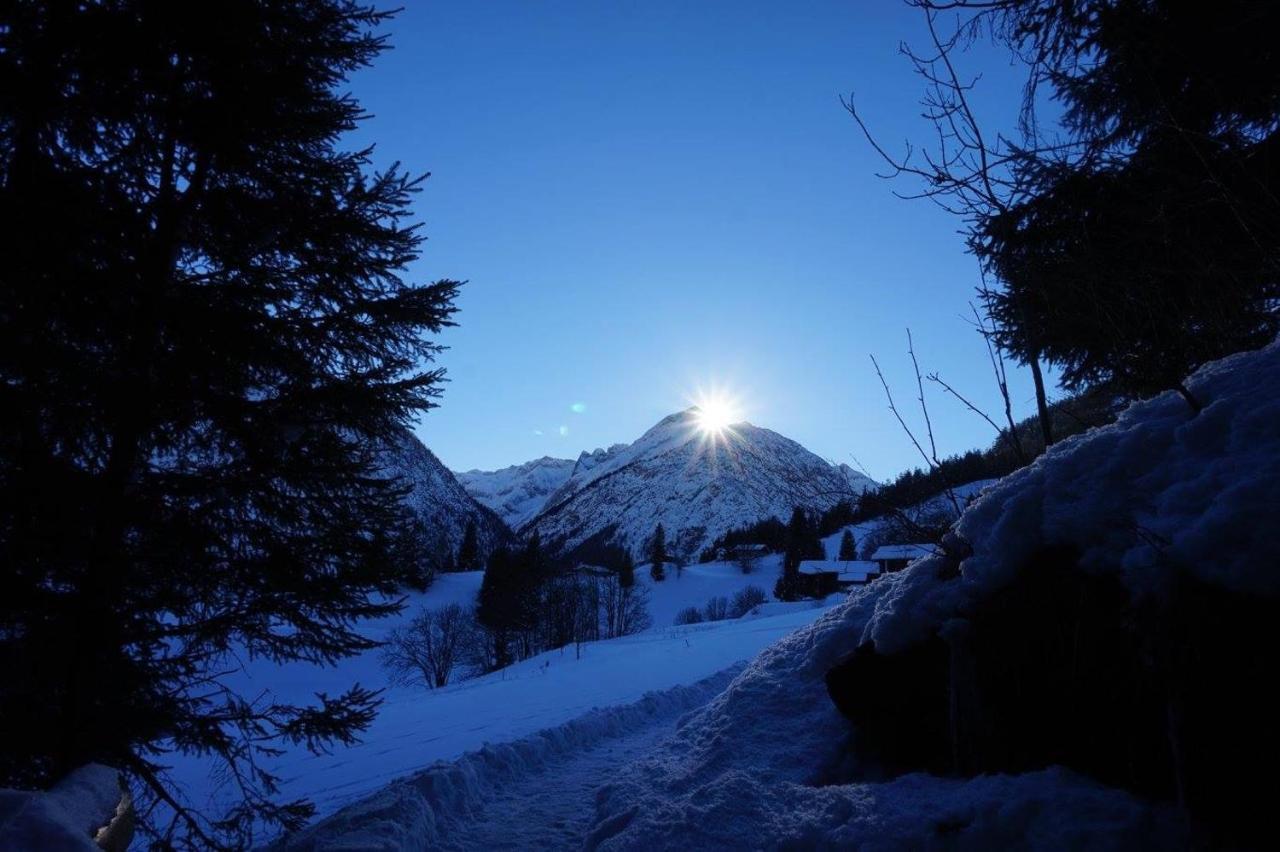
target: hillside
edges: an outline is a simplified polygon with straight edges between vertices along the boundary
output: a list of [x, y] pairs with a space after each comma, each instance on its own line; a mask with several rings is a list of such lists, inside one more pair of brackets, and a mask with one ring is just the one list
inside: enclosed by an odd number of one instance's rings
[[402, 477], [411, 490], [403, 499], [419, 520], [426, 536], [429, 549], [436, 555], [438, 568], [457, 552], [463, 538], [468, 522], [475, 521], [481, 554], [486, 553], [510, 536], [510, 532], [497, 514], [472, 498], [448, 469], [410, 431], [402, 430], [384, 456], [383, 472]]
[[725, 530], [771, 516], [787, 517], [796, 504], [822, 510], [875, 485], [871, 480], [849, 469], [834, 466], [783, 435], [743, 422], [713, 436], [698, 430], [696, 407], [666, 417], [633, 443], [582, 454], [566, 482], [550, 496], [541, 512], [525, 525], [523, 532], [537, 532], [547, 548], [563, 553], [588, 545], [608, 543], [624, 547], [640, 558], [657, 524], [663, 524], [670, 556], [688, 562]]
[[454, 473], [457, 480], [476, 501], [497, 513], [512, 530], [517, 529], [542, 509], [548, 497], [564, 484], [575, 469], [574, 460], [544, 457], [521, 464], [492, 471], [473, 470]]

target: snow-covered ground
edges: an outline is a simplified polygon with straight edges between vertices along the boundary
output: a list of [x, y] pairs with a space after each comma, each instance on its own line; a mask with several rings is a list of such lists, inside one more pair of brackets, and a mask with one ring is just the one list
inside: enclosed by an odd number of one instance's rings
[[[495, 673], [432, 691], [419, 687], [388, 687], [379, 715], [360, 743], [316, 757], [303, 749], [291, 749], [273, 764], [284, 780], [280, 798], [310, 797], [324, 816], [394, 780], [439, 761], [450, 761], [487, 744], [504, 743], [564, 724], [597, 708], [621, 706], [640, 700], [646, 693], [694, 683], [754, 657], [761, 649], [812, 621], [837, 601], [765, 604], [766, 612], [745, 618], [681, 627], [672, 625], [676, 612], [691, 605], [701, 608], [711, 596], [731, 597], [747, 585], [758, 585], [770, 596], [778, 568], [777, 557], [764, 557], [749, 576], [728, 562], [689, 566], [678, 573], [669, 564], [667, 580], [654, 583], [645, 565], [637, 568], [637, 580], [649, 588], [653, 628], [636, 635], [583, 645], [580, 658], [573, 647], [544, 653]], [[329, 667], [249, 662], [236, 677], [238, 687], [248, 696], [267, 690], [278, 699], [306, 702], [318, 692], [336, 693], [355, 683], [377, 688], [388, 686], [376, 650]], [[411, 595], [403, 613], [367, 625], [364, 632], [379, 639], [422, 607], [438, 608], [450, 603], [474, 605], [483, 573], [440, 574], [427, 593]], [[196, 805], [215, 811], [230, 795], [198, 760], [178, 758], [174, 771]]]
[[594, 795], [621, 767], [644, 754], [673, 732], [684, 715], [719, 694], [742, 667], [741, 663], [702, 680], [649, 693], [634, 703], [593, 710], [568, 722], [504, 744], [488, 745], [455, 761], [439, 763], [385, 787], [378, 792], [278, 845], [289, 850], [343, 849], [348, 850], [450, 849], [467, 850], [579, 848], [586, 837], [594, 812]]
[[1248, 593], [1280, 593], [1280, 543], [1273, 531], [1280, 490], [1280, 343], [1206, 366], [1187, 382], [1205, 408], [1195, 416], [1174, 392], [1132, 405], [1115, 423], [1069, 439], [983, 492], [959, 522], [959, 537], [974, 553], [957, 565], [943, 555], [930, 556], [858, 590], [820, 619], [765, 650], [721, 695], [602, 791], [589, 847], [614, 849], [735, 848], [1161, 848], [1184, 847], [1183, 822], [1171, 805], [1151, 804], [1057, 767], [1025, 774], [953, 779], [912, 773], [886, 782], [830, 783], [849, 776], [846, 742], [850, 727], [827, 695], [825, 674], [868, 640], [882, 653], [891, 653], [938, 631], [962, 630], [966, 605], [1003, 587], [1039, 548], [1065, 544], [1079, 549], [1086, 570], [1117, 574], [1136, 595], [1161, 593], [1179, 565], [1205, 582]]

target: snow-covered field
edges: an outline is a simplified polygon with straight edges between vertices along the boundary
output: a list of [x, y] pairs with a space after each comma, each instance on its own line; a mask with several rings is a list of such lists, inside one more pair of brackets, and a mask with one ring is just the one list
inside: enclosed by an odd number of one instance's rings
[[[723, 563], [689, 566], [678, 573], [669, 565], [667, 580], [655, 584], [644, 565], [637, 569], [637, 580], [650, 589], [654, 627], [640, 634], [583, 645], [580, 658], [573, 647], [546, 652], [501, 671], [432, 691], [419, 687], [388, 687], [379, 715], [360, 743], [318, 756], [293, 748], [274, 763], [284, 780], [280, 798], [310, 797], [324, 816], [396, 779], [440, 761], [452, 761], [487, 744], [505, 743], [557, 726], [600, 708], [631, 704], [654, 692], [694, 683], [751, 658], [781, 637], [813, 621], [836, 597], [827, 602], [770, 603], [766, 615], [681, 627], [672, 624], [676, 612], [687, 606], [702, 606], [712, 595], [730, 598], [747, 585], [756, 584], [770, 594], [778, 570], [777, 557], [765, 557], [748, 576], [735, 565]], [[284, 700], [306, 701], [317, 692], [337, 692], [356, 682], [376, 688], [388, 685], [375, 650], [331, 668], [296, 664], [282, 667], [251, 661], [237, 677], [239, 686], [248, 696], [266, 690]], [[402, 614], [367, 625], [366, 634], [379, 638], [422, 607], [437, 608], [453, 602], [473, 606], [483, 572], [440, 575], [425, 594], [413, 594]], [[216, 808], [229, 794], [198, 760], [178, 759], [174, 771], [197, 805]]]

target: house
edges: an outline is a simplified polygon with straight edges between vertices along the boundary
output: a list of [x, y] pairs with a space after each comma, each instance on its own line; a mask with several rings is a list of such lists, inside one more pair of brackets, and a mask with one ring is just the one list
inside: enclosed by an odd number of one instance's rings
[[806, 560], [799, 563], [798, 570], [802, 594], [814, 597], [821, 597], [859, 585], [864, 585], [874, 579], [881, 572], [876, 562], [865, 561]]
[[931, 544], [897, 544], [895, 545], [885, 545], [878, 548], [871, 554], [870, 559], [878, 564], [881, 572], [887, 573], [901, 570], [917, 558], [938, 553], [938, 548]]

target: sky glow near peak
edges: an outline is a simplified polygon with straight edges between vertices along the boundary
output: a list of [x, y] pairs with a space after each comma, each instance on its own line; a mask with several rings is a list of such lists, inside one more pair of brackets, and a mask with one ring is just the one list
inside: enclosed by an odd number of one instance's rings
[[[916, 187], [875, 177], [883, 168], [838, 100], [851, 93], [885, 143], [927, 137], [918, 106], [922, 87], [897, 49], [903, 39], [920, 47], [927, 35], [918, 11], [899, 3], [684, 2], [535, 4], [495, 0], [484, 3], [411, 3], [384, 27], [392, 49], [350, 79], [350, 91], [373, 116], [348, 137], [351, 148], [374, 146], [373, 164], [431, 173], [413, 204], [428, 239], [406, 280], [466, 279], [437, 363], [449, 373], [443, 396], [416, 424], [417, 435], [453, 470], [494, 469], [548, 455], [564, 458], [637, 438], [662, 418], [689, 407], [688, 392], [707, 376], [752, 397], [740, 417], [790, 437], [824, 458], [851, 463], [855, 454], [878, 479], [923, 463], [889, 412], [867, 355], [876, 354], [895, 393], [909, 399], [914, 385], [904, 331], [910, 325], [923, 371], [936, 372], [988, 413], [1003, 409], [981, 338], [973, 331], [969, 307], [979, 275], [958, 234], [959, 222], [931, 205], [893, 197]], [[1022, 86], [1004, 55], [978, 44], [959, 71], [983, 74], [972, 103], [995, 133]], [[926, 388], [942, 454], [991, 445], [991, 428], [957, 402]], [[1009, 374], [1016, 417], [1035, 409], [1030, 380], [1021, 372]]]

